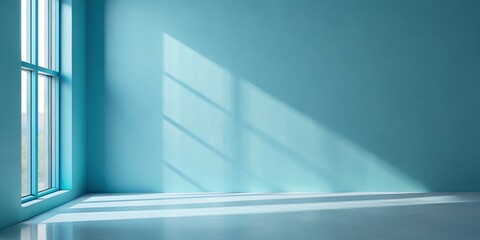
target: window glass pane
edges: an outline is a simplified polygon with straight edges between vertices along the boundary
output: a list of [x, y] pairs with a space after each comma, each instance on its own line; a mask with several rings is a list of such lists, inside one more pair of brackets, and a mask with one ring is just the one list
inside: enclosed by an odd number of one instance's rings
[[51, 129], [50, 124], [51, 120], [50, 113], [51, 110], [50, 105], [51, 100], [50, 95], [50, 84], [49, 82], [50, 78], [39, 74], [38, 81], [38, 90], [37, 94], [38, 98], [38, 116], [37, 114], [38, 127], [38, 190], [41, 191], [51, 188], [51, 178], [52, 180], [51, 171], [52, 166], [51, 159], [51, 146], [50, 142], [51, 136]]
[[50, 69], [57, 70], [57, 43], [58, 45], [57, 38], [58, 37], [57, 30], [57, 18], [59, 17], [57, 13], [57, 7], [56, 0], [49, 0], [50, 4], [50, 15], [51, 13], [50, 20], [50, 29], [51, 27], [50, 34], [50, 50], [51, 58]]
[[38, 65], [46, 68], [50, 67], [49, 59], [50, 55], [49, 38], [49, 33], [50, 29], [49, 24], [49, 0], [38, 0]]
[[26, 71], [22, 71], [21, 74], [21, 137], [22, 142], [21, 147], [22, 152], [21, 159], [21, 179], [22, 185], [21, 192], [22, 196], [26, 196], [31, 194], [30, 177], [30, 128], [30, 118], [28, 113], [30, 110], [30, 100], [29, 96], [30, 80], [30, 72]]
[[21, 57], [22, 61], [30, 62], [30, 33], [29, 35], [30, 27], [30, 21], [29, 0], [21, 0]]
[[50, 86], [50, 99], [49, 103], [50, 109], [50, 113], [49, 117], [50, 123], [50, 161], [51, 165], [50, 172], [50, 185], [53, 189], [53, 187], [58, 187], [57, 174], [57, 116], [57, 109], [56, 85], [59, 78], [49, 78]]

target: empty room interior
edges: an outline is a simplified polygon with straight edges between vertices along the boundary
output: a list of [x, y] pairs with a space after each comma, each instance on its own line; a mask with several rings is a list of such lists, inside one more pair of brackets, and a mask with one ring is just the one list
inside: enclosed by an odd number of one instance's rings
[[480, 1], [470, 0], [93, 0], [0, 0], [0, 239], [37, 240], [104, 239], [345, 239], [437, 239], [480, 240]]

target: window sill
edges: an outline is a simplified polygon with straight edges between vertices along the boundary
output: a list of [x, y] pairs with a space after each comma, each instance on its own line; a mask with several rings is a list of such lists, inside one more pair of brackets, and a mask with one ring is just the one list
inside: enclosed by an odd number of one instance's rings
[[54, 198], [61, 195], [67, 194], [71, 190], [59, 190], [54, 192], [38, 198], [21, 204], [21, 207], [28, 207], [41, 202], [45, 201], [49, 199]]

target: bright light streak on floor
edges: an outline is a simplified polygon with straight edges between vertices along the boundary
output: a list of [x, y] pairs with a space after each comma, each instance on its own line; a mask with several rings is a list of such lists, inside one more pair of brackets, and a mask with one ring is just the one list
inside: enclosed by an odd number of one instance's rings
[[217, 239], [379, 239], [437, 239], [480, 240], [480, 194], [476, 193], [321, 193], [279, 193], [275, 194], [255, 193], [190, 193], [186, 194], [99, 194], [87, 195], [32, 219], [11, 227], [0, 232], [0, 239], [42, 240], [57, 239], [65, 240], [76, 239]]

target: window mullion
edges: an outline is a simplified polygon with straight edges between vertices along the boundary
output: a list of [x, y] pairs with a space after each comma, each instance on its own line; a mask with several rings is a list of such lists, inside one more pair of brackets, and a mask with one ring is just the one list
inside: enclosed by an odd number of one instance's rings
[[[33, 99], [31, 116], [33, 124], [31, 128], [32, 144], [32, 158], [31, 179], [32, 193], [36, 198], [38, 195], [38, 113], [38, 70], [34, 69], [32, 76], [32, 101]], [[33, 65], [38, 66], [38, 0], [34, 0], [34, 9], [32, 18], [34, 29], [33, 28], [34, 34], [33, 33], [34, 56]]]
[[60, 15], [60, 0], [52, 0], [53, 5], [51, 10], [53, 15], [52, 20], [52, 29], [54, 36], [52, 36], [52, 42], [54, 42], [52, 49], [55, 53], [51, 55], [54, 60], [52, 62], [52, 67], [58, 74], [57, 76], [52, 78], [52, 95], [53, 101], [52, 106], [55, 110], [51, 112], [54, 113], [52, 120], [54, 122], [54, 126], [52, 126], [54, 143], [53, 141], [51, 145], [55, 148], [52, 151], [52, 161], [54, 161], [54, 168], [51, 170], [54, 171], [54, 175], [52, 187], [55, 187], [56, 189], [60, 189], [60, 168], [59, 151], [60, 147], [59, 134], [60, 128], [59, 130], [60, 120], [59, 116], [60, 110], [60, 106], [59, 102], [60, 98], [60, 87], [59, 89], [60, 81]]

